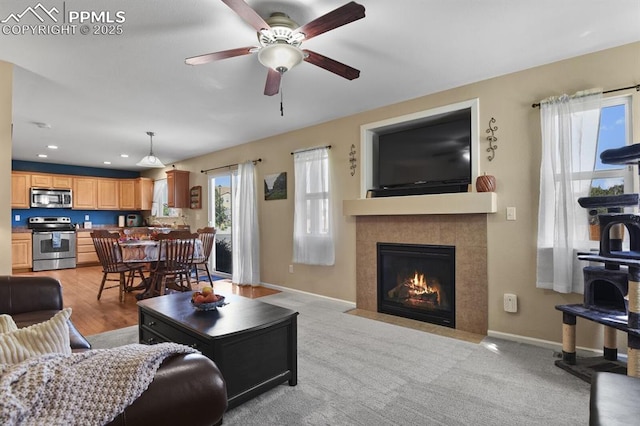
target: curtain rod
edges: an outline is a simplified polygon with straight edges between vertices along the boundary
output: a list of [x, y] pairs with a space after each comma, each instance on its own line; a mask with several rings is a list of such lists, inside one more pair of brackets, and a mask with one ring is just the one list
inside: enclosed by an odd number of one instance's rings
[[[640, 84], [632, 86], [631, 86], [604, 91], [601, 93], [605, 94], [620, 91], [632, 89], [636, 88], [635, 89], [636, 91], [640, 91]], [[532, 104], [532, 108], [536, 108], [540, 107], [540, 102]]]
[[[234, 163], [236, 164], [231, 164], [223, 166], [212, 168], [207, 169], [205, 170], [201, 170], [201, 173], [206, 173], [210, 171], [221, 169], [234, 167], [239, 165], [239, 163]], [[261, 162], [262, 160], [263, 159], [259, 158], [255, 160], [251, 160], [254, 165], [257, 163]]]
[[333, 147], [330, 145], [325, 145], [327, 146], [322, 146], [304, 149], [302, 149], [291, 152], [291, 155], [298, 153], [310, 151], [323, 148], [330, 149]]

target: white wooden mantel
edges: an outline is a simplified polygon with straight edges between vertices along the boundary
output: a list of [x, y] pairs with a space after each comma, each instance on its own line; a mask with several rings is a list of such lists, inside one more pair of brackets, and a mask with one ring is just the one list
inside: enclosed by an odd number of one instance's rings
[[370, 198], [351, 200], [343, 200], [343, 215], [348, 216], [402, 215], [462, 214], [491, 213], [497, 213], [497, 194], [493, 192], [467, 192], [463, 193], [437, 194]]

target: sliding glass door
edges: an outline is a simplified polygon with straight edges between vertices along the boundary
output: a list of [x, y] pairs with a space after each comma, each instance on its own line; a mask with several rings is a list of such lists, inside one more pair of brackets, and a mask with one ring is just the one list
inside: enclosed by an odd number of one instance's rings
[[216, 239], [211, 258], [213, 262], [212, 266], [216, 273], [226, 276], [232, 274], [232, 236], [231, 232], [232, 228], [232, 193], [233, 177], [234, 171], [227, 171], [222, 173], [209, 176], [209, 198], [210, 202], [208, 207], [210, 221], [216, 229]]

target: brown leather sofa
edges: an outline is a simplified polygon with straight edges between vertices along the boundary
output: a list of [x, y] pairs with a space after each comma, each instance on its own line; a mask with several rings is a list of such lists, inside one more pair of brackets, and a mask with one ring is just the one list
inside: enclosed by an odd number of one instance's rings
[[[223, 415], [227, 407], [226, 385], [219, 370], [213, 361], [200, 354], [181, 354], [166, 359], [161, 365], [148, 389], [108, 425], [170, 425], [183, 424], [192, 426], [221, 424]], [[22, 276], [0, 276], [0, 314], [10, 314], [19, 327], [24, 327], [50, 319], [56, 313], [63, 308], [62, 287], [58, 280], [50, 277]], [[76, 352], [90, 349], [90, 345], [69, 319], [71, 349]]]

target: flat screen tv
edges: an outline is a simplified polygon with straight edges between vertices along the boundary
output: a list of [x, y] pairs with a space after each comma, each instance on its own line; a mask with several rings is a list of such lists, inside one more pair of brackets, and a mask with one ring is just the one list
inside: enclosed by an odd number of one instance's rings
[[373, 142], [373, 180], [375, 196], [406, 195], [458, 192], [465, 192], [472, 180], [471, 137], [471, 107], [428, 117], [410, 125], [378, 132]]

